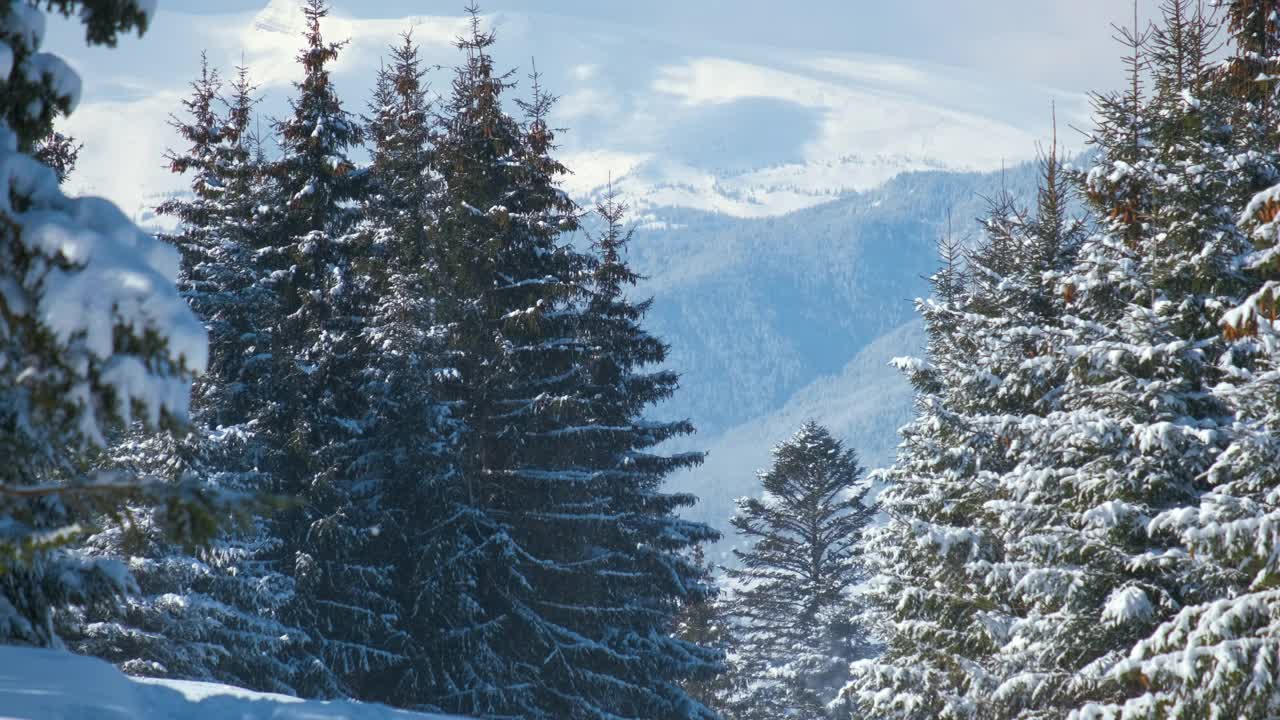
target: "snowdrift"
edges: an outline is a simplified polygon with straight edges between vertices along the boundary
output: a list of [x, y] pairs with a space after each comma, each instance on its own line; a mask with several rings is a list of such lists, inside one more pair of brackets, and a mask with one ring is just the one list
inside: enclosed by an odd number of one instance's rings
[[0, 646], [0, 719], [45, 720], [393, 720], [449, 720], [443, 717], [395, 710], [381, 706], [347, 701], [321, 702], [268, 693], [260, 693], [214, 683], [130, 678], [105, 661], [61, 651]]

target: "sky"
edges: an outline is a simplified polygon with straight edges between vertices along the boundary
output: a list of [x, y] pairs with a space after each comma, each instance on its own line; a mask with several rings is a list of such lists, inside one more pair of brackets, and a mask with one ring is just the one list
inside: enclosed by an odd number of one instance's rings
[[[1116, 73], [1116, 51], [1110, 40], [1109, 24], [1128, 22], [1133, 8], [1124, 0], [982, 0], [978, 2], [948, 2], [944, 0], [811, 0], [795, 3], [776, 0], [646, 0], [640, 3], [617, 0], [488, 0], [480, 3], [482, 12], [536, 12], [585, 18], [705, 39], [710, 44], [733, 43], [872, 53], [976, 68], [991, 73], [993, 81], [1003, 77], [1039, 80], [1042, 85], [1082, 90]], [[466, 0], [337, 0], [335, 11], [370, 17], [457, 14]], [[265, 0], [161, 0], [161, 9], [200, 14], [222, 14], [260, 9]], [[1140, 0], [1140, 10], [1147, 15], [1154, 0]]]
[[[561, 100], [555, 120], [572, 130], [562, 138], [562, 150], [576, 174], [569, 190], [582, 195], [617, 177], [648, 205], [691, 206], [745, 216], [776, 214], [813, 204], [833, 193], [867, 188], [904, 169], [990, 169], [1032, 157], [1049, 132], [1049, 104], [1057, 102], [1061, 124], [1088, 127], [1086, 92], [1118, 84], [1119, 65], [1109, 26], [1133, 12], [1122, 0], [985, 0], [971, 4], [933, 0], [805, 0], [648, 0], [644, 3], [594, 0], [487, 0], [480, 8], [499, 34], [498, 60], [524, 77], [534, 59]], [[296, 0], [160, 0], [160, 10], [145, 38], [125, 37], [117, 50], [85, 49], [74, 26], [54, 23], [46, 47], [64, 54], [85, 79], [84, 102], [64, 126], [87, 144], [71, 190], [110, 197], [135, 216], [160, 193], [182, 187], [161, 165], [162, 148], [177, 141], [167, 124], [197, 67], [202, 48], [224, 73], [240, 61], [249, 65], [265, 97], [259, 109], [266, 120], [284, 114], [298, 46]], [[460, 0], [335, 0], [328, 37], [352, 40], [334, 71], [349, 110], [361, 113], [379, 58], [398, 33], [411, 26], [428, 62], [449, 66], [458, 58], [451, 41], [463, 29]], [[1081, 136], [1063, 128], [1063, 142], [1080, 144]], [[435, 74], [436, 87], [447, 88], [447, 75]]]

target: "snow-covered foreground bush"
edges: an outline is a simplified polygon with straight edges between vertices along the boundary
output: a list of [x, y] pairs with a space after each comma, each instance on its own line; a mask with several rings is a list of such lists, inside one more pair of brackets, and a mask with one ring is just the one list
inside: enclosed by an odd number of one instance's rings
[[190, 720], [267, 720], [445, 720], [444, 716], [419, 714], [363, 703], [305, 701], [282, 695], [253, 692], [231, 686], [200, 682], [130, 678], [105, 661], [61, 651], [0, 645], [0, 718], [30, 720]]

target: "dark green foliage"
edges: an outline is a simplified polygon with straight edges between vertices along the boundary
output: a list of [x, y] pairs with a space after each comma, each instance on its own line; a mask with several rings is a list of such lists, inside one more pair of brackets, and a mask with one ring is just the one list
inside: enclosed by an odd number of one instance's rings
[[431, 115], [416, 46], [407, 32], [401, 44], [391, 49], [390, 63], [379, 72], [366, 126], [373, 147], [358, 233], [368, 254], [358, 262], [366, 264], [372, 307], [363, 311], [367, 318], [358, 343], [362, 369], [352, 378], [366, 399], [362, 438], [355, 443], [356, 459], [350, 470], [359, 484], [376, 489], [376, 538], [370, 541], [373, 551], [391, 565], [390, 599], [394, 602], [402, 660], [365, 675], [352, 688], [357, 697], [407, 706], [421, 706], [433, 702], [432, 672], [440, 660], [432, 640], [438, 629], [430, 626], [436, 596], [456, 593], [454, 586], [440, 583], [434, 555], [426, 551], [436, 540], [434, 529], [448, 519], [442, 497], [457, 474], [457, 425], [448, 406], [437, 400], [438, 386], [450, 373], [445, 367], [444, 334], [437, 318], [439, 300], [433, 279], [438, 277], [434, 247], [427, 232], [439, 191], [430, 136]]
[[1165, 0], [1158, 27], [1121, 29], [1129, 79], [1119, 93], [1096, 96], [1091, 169], [1075, 177], [1092, 217], [1086, 233], [1063, 214], [1061, 172], [1050, 154], [1036, 218], [1029, 220], [1000, 203], [987, 222], [987, 241], [971, 258], [969, 288], [961, 303], [933, 300], [919, 304], [931, 329], [930, 362], [909, 364], [920, 392], [919, 417], [908, 429], [882, 501], [891, 520], [870, 545], [881, 571], [873, 594], [891, 621], [886, 656], [860, 667], [852, 694], [868, 714], [901, 718], [1180, 718], [1266, 716], [1276, 708], [1264, 668], [1274, 650], [1275, 601], [1259, 554], [1272, 514], [1255, 502], [1273, 474], [1258, 469], [1273, 456], [1256, 400], [1243, 401], [1242, 386], [1267, 396], [1274, 306], [1265, 283], [1247, 300], [1246, 272], [1265, 264], [1266, 250], [1249, 252], [1241, 227], [1265, 244], [1274, 215], [1264, 191], [1239, 212], [1274, 162], [1256, 141], [1274, 130], [1264, 78], [1274, 3], [1227, 3], [1229, 29], [1245, 34], [1224, 66], [1212, 60], [1219, 20], [1204, 5], [1187, 0]]
[[[190, 432], [174, 437], [155, 437], [138, 427], [116, 441], [102, 464], [169, 484], [193, 482], [237, 494], [241, 512], [270, 513], [275, 506], [252, 500], [268, 488], [268, 477], [256, 467], [263, 450], [255, 419], [270, 383], [261, 355], [272, 299], [255, 270], [253, 260], [257, 207], [264, 199], [256, 143], [249, 133], [255, 90], [242, 67], [224, 102], [217, 72], [204, 63], [184, 107], [186, 115], [171, 122], [188, 146], [165, 154], [173, 172], [190, 177], [191, 196], [167, 199], [157, 210], [181, 222], [179, 233], [162, 237], [182, 252], [179, 286], [194, 310], [204, 319], [210, 338], [209, 371], [195, 384]], [[197, 552], [167, 541], [149, 508], [133, 507], [127, 524], [90, 537], [87, 550], [96, 557], [126, 557], [139, 588], [124, 604], [103, 603], [63, 617], [63, 632], [72, 649], [109, 659], [132, 674], [216, 681], [277, 692], [294, 692], [297, 672], [281, 661], [307, 634], [280, 622], [279, 613], [292, 592], [290, 579], [262, 565], [262, 556], [279, 543], [265, 534], [262, 520], [244, 518]]]
[[364, 190], [365, 173], [356, 171], [346, 154], [363, 142], [363, 129], [342, 106], [328, 69], [345, 43], [326, 43], [320, 26], [329, 9], [323, 0], [311, 0], [302, 7], [306, 22], [305, 43], [297, 57], [303, 75], [290, 102], [291, 114], [273, 125], [281, 155], [266, 164], [270, 200], [258, 218], [256, 259], [275, 300], [266, 328], [270, 329], [270, 402], [258, 418], [268, 453], [261, 461], [274, 491], [296, 497], [300, 502], [273, 517], [268, 530], [279, 542], [268, 558], [277, 570], [291, 577], [297, 589], [282, 613], [287, 622], [305, 628], [320, 664], [296, 657], [300, 693], [311, 696], [351, 695], [367, 674], [379, 672], [404, 661], [405, 633], [396, 626], [397, 608], [393, 598], [394, 562], [376, 547], [383, 488], [360, 474], [361, 442], [367, 420], [367, 399], [359, 382], [365, 314], [372, 304], [370, 280], [359, 260], [364, 254], [355, 204]]
[[[208, 327], [213, 349], [209, 373], [195, 389], [193, 431], [175, 438], [123, 435], [103, 464], [131, 469], [173, 484], [194, 481], [236, 492], [270, 491], [291, 498], [196, 553], [168, 541], [144, 507], [124, 530], [94, 536], [92, 555], [131, 558], [141, 591], [124, 606], [97, 605], [65, 616], [78, 649], [110, 658], [132, 673], [214, 680], [311, 696], [345, 695], [402, 706], [527, 718], [715, 718], [681, 684], [709, 681], [719, 669], [721, 652], [674, 636], [679, 610], [711, 598], [711, 580], [686, 552], [718, 534], [676, 515], [696, 499], [661, 489], [668, 474], [700, 463], [700, 452], [666, 456], [657, 446], [694, 431], [689, 421], [651, 422], [644, 413], [676, 392], [678, 376], [664, 367], [669, 348], [642, 327], [650, 303], [628, 297], [639, 279], [626, 263], [624, 208], [611, 197], [599, 209], [605, 228], [588, 251], [574, 248], [580, 210], [557, 185], [567, 170], [555, 159], [550, 97], [537, 84], [516, 118], [502, 108], [510, 77], [496, 74], [479, 18], [460, 46], [468, 55], [444, 107], [431, 108], [416, 47], [407, 34], [380, 72], [366, 123], [358, 124], [343, 108], [328, 71], [343, 47], [321, 37], [327, 4], [308, 0], [302, 70], [289, 116], [273, 125], [280, 156], [268, 159], [250, 133], [253, 91], [243, 71], [225, 111], [218, 109], [219, 81], [208, 68], [196, 82], [179, 129], [189, 146], [168, 156], [173, 169], [190, 177], [192, 194], [163, 204], [182, 228], [168, 239], [182, 251], [182, 290]], [[358, 169], [348, 156], [369, 138], [370, 166]]]
[[670, 637], [680, 601], [707, 593], [680, 551], [715, 535], [708, 527], [678, 521], [673, 512], [693, 499], [659, 491], [666, 473], [699, 462], [700, 454], [666, 457], [650, 450], [665, 439], [690, 432], [689, 423], [655, 423], [642, 420], [643, 409], [674, 391], [675, 375], [646, 369], [664, 359], [666, 347], [638, 326], [647, 305], [630, 303], [622, 293], [636, 280], [620, 259], [624, 238], [616, 205], [605, 211], [610, 230], [598, 240], [598, 257], [575, 251], [567, 235], [578, 227], [577, 209], [555, 183], [566, 170], [551, 155], [554, 136], [546, 118], [552, 101], [535, 83], [521, 122], [503, 112], [501, 100], [512, 81], [495, 71], [489, 51], [494, 39], [474, 18], [472, 32], [458, 43], [467, 56], [442, 113], [434, 150], [443, 188], [430, 231], [438, 241], [451, 379], [441, 390], [462, 426], [459, 474], [444, 497], [449, 509], [426, 551], [436, 560], [437, 588], [454, 586], [461, 592], [435, 595], [430, 626], [446, 629], [431, 643], [442, 660], [434, 672], [439, 708], [460, 713], [534, 718], [711, 717], [679, 688], [679, 680], [713, 672], [716, 653]]

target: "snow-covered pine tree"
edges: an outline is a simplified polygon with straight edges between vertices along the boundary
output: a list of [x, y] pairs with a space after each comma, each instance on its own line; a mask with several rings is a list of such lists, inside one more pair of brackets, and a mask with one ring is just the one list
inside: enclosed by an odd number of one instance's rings
[[[80, 95], [80, 79], [61, 58], [41, 50], [45, 17], [40, 7], [13, 2], [0, 8], [0, 39], [13, 70], [0, 96], [0, 153], [5, 157], [4, 230], [0, 235], [0, 458], [0, 604], [0, 641], [58, 645], [52, 617], [58, 607], [95, 602], [118, 594], [131, 583], [122, 564], [60, 549], [104, 514], [119, 512], [127, 496], [166, 508], [157, 515], [167, 533], [189, 540], [202, 540], [209, 527], [212, 496], [188, 485], [159, 487], [122, 474], [86, 471], [82, 451], [105, 445], [107, 434], [139, 417], [153, 428], [176, 428], [186, 421], [192, 373], [204, 370], [208, 336], [176, 291], [178, 256], [141, 232], [113, 205], [98, 199], [72, 199], [61, 194], [57, 172], [30, 156], [51, 132], [54, 116], [72, 113]], [[114, 45], [121, 33], [147, 29], [150, 4], [124, 0], [85, 3], [74, 0], [52, 0], [49, 8], [81, 19], [90, 45]]]
[[[169, 483], [188, 478], [230, 492], [256, 496], [269, 486], [269, 478], [256, 467], [263, 452], [254, 428], [269, 381], [261, 353], [267, 342], [261, 329], [271, 316], [272, 299], [254, 268], [255, 217], [263, 196], [261, 169], [250, 127], [255, 96], [246, 68], [240, 67], [224, 112], [219, 112], [219, 80], [205, 62], [184, 105], [188, 118], [171, 121], [188, 147], [166, 154], [173, 172], [190, 177], [191, 195], [169, 198], [157, 209], [180, 222], [178, 233], [161, 237], [182, 251], [179, 288], [206, 325], [210, 339], [209, 369], [195, 384], [190, 433], [178, 437], [152, 436], [137, 428], [112, 445], [103, 464]], [[66, 638], [75, 650], [109, 659], [133, 674], [225, 682], [249, 688], [293, 693], [290, 669], [281, 660], [306, 634], [279, 622], [278, 612], [291, 593], [290, 579], [266, 567], [259, 556], [274, 543], [265, 533], [262, 518], [252, 518], [219, 534], [208, 547], [196, 553], [164, 540], [147, 508], [134, 508], [127, 524], [90, 537], [88, 550], [97, 556], [127, 558], [139, 589], [121, 604], [100, 605], [64, 618]]]
[[[1216, 581], [1201, 602], [1184, 606], [1131, 651], [1111, 672], [1114, 684], [1127, 691], [1120, 701], [1086, 706], [1079, 718], [1206, 718], [1271, 717], [1280, 711], [1280, 690], [1274, 678], [1280, 650], [1280, 597], [1275, 590], [1280, 571], [1276, 561], [1280, 524], [1277, 502], [1280, 416], [1277, 389], [1276, 258], [1276, 188], [1249, 195], [1261, 182], [1276, 182], [1280, 149], [1263, 138], [1277, 138], [1273, 77], [1265, 70], [1280, 65], [1280, 28], [1274, 2], [1226, 2], [1233, 55], [1220, 69], [1211, 68], [1198, 99], [1208, 96], [1232, 117], [1232, 153], [1214, 203], [1221, 211], [1237, 210], [1238, 222], [1251, 242], [1236, 260], [1245, 280], [1238, 304], [1217, 304], [1226, 346], [1217, 351], [1219, 380], [1211, 389], [1215, 398], [1226, 406], [1234, 421], [1228, 430], [1230, 444], [1204, 474], [1208, 487], [1192, 506], [1170, 509], [1151, 520], [1152, 532], [1176, 534], [1192, 558]], [[1246, 79], [1242, 73], [1261, 68], [1262, 72]]]
[[[576, 327], [585, 351], [575, 390], [576, 413], [560, 411], [559, 427], [534, 436], [551, 443], [565, 466], [593, 480], [580, 486], [581, 499], [565, 503], [579, 513], [583, 544], [576, 552], [598, 566], [580, 580], [594, 592], [565, 598], [578, 604], [579, 631], [607, 647], [599, 660], [583, 657], [585, 668], [600, 668], [611, 678], [599, 680], [594, 693], [607, 698], [610, 683], [621, 683], [627, 690], [604, 707], [613, 713], [633, 717], [711, 718], [710, 712], [683, 692], [682, 681], [709, 681], [720, 669], [720, 652], [676, 636], [674, 625], [681, 605], [709, 601], [715, 590], [710, 578], [686, 554], [691, 548], [720, 538], [712, 528], [678, 518], [677, 512], [696, 503], [694, 495], [663, 492], [663, 483], [671, 473], [701, 464], [702, 452], [667, 455], [654, 450], [668, 440], [695, 433], [690, 421], [652, 421], [643, 416], [652, 406], [670, 398], [678, 387], [679, 375], [664, 367], [669, 347], [642, 326], [652, 300], [635, 301], [628, 295], [641, 279], [624, 259], [632, 236], [623, 226], [626, 210], [610, 188], [595, 209], [604, 229], [593, 240], [586, 300]], [[551, 100], [542, 93], [533, 75], [534, 101], [527, 105], [529, 143], [537, 162], [560, 171], [547, 154], [554, 147], [546, 119]]]
[[[108, 528], [86, 540], [87, 551], [93, 556], [128, 560], [138, 589], [122, 602], [108, 602], [69, 611], [59, 619], [60, 632], [70, 647], [78, 652], [101, 655], [133, 673], [161, 675], [169, 671], [180, 677], [205, 680], [213, 679], [207, 669], [217, 662], [215, 649], [200, 641], [192, 647], [166, 640], [149, 616], [157, 613], [162, 623], [170, 613], [154, 607], [149, 601], [154, 583], [149, 581], [156, 564], [143, 559], [167, 556], [170, 552], [149, 508], [132, 506], [125, 524]], [[181, 219], [188, 229], [183, 236], [161, 238], [179, 249], [181, 264], [177, 287], [189, 298], [192, 283], [187, 265], [192, 249], [210, 246], [209, 207], [217, 201], [209, 195], [217, 183], [214, 156], [222, 129], [215, 110], [220, 84], [216, 70], [211, 69], [202, 55], [200, 75], [192, 83], [192, 96], [182, 103], [192, 118], [189, 124], [171, 118], [170, 124], [191, 144], [188, 152], [181, 156], [171, 152], [166, 156], [173, 168], [184, 172], [199, 166], [193, 186], [195, 200], [182, 204], [190, 209]], [[193, 410], [191, 432], [182, 436], [154, 433], [140, 423], [114, 439], [101, 464], [105, 468], [123, 470], [151, 480], [183, 480], [196, 452], [200, 429]], [[210, 336], [210, 358], [217, 352], [216, 337]], [[210, 381], [209, 372], [197, 384]], [[166, 594], [179, 588], [167, 587]]]
[[530, 718], [713, 718], [679, 688], [681, 680], [714, 669], [716, 653], [672, 638], [679, 601], [708, 592], [680, 551], [716, 535], [705, 526], [682, 522], [672, 513], [692, 498], [661, 494], [659, 483], [673, 469], [695, 464], [701, 455], [660, 456], [650, 449], [665, 439], [690, 432], [687, 423], [646, 422], [639, 413], [674, 390], [675, 375], [646, 368], [664, 358], [665, 346], [638, 327], [645, 306], [630, 304], [621, 293], [633, 277], [618, 258], [597, 263], [572, 246], [566, 234], [578, 228], [577, 208], [556, 183], [566, 171], [551, 155], [554, 135], [546, 120], [551, 99], [536, 89], [521, 122], [502, 111], [502, 96], [512, 85], [509, 75], [497, 74], [489, 51], [494, 41], [472, 5], [472, 31], [458, 41], [467, 58], [456, 72], [435, 145], [443, 189], [431, 230], [440, 244], [443, 310], [455, 379], [443, 389], [463, 424], [460, 476], [446, 488], [447, 519], [433, 528], [425, 552], [436, 569], [423, 626], [434, 628], [436, 706], [459, 713]]
[[412, 265], [412, 272], [430, 272], [427, 234], [428, 212], [440, 191], [438, 177], [433, 165], [432, 134], [432, 111], [418, 47], [410, 32], [404, 32], [399, 45], [389, 47], [389, 65], [384, 64], [377, 74], [365, 131], [372, 144], [370, 175], [373, 187], [363, 200], [367, 224], [380, 235], [372, 242], [380, 251], [384, 245], [403, 245], [387, 252]]
[[277, 569], [293, 578], [296, 589], [283, 614], [288, 623], [306, 629], [317, 664], [304, 653], [294, 659], [301, 694], [311, 696], [351, 695], [367, 675], [404, 663], [405, 634], [397, 627], [393, 559], [380, 554], [377, 539], [385, 487], [361, 475], [362, 441], [368, 419], [368, 399], [364, 395], [361, 338], [374, 301], [362, 258], [367, 252], [357, 223], [367, 172], [355, 168], [347, 153], [363, 141], [363, 127], [343, 107], [328, 69], [346, 43], [326, 43], [320, 26], [330, 10], [325, 0], [308, 0], [303, 4], [305, 45], [296, 57], [304, 76], [296, 84], [290, 114], [273, 125], [281, 155], [267, 164], [273, 198], [259, 215], [264, 244], [256, 254], [276, 300], [270, 327], [271, 405], [259, 428], [272, 455], [262, 461], [276, 492], [298, 498], [298, 502], [273, 517], [269, 531], [281, 544], [271, 555]]
[[730, 666], [734, 684], [743, 691], [729, 703], [729, 715], [737, 720], [789, 717], [828, 718], [827, 705], [837, 700], [848, 679], [850, 663], [866, 655], [869, 645], [852, 591], [865, 577], [858, 544], [875, 511], [864, 503], [870, 486], [854, 452], [814, 421], [808, 421], [789, 439], [773, 448], [774, 464], [760, 475], [763, 495], [740, 499], [732, 524], [745, 543], [734, 551], [741, 566], [725, 570], [733, 591], [726, 603], [733, 626], [735, 651]]
[[[270, 245], [262, 235], [261, 216], [272, 191], [265, 177], [266, 160], [253, 124], [256, 89], [245, 66], [239, 66], [225, 102], [220, 142], [213, 157], [218, 174], [208, 182], [217, 200], [209, 219], [218, 231], [206, 247], [190, 247], [187, 294], [209, 329], [212, 345], [209, 378], [196, 384], [193, 403], [200, 436], [197, 472], [211, 485], [261, 497], [275, 486], [265, 462], [272, 456], [263, 428], [277, 390], [271, 370], [272, 320], [277, 317], [278, 301], [257, 259], [259, 250]], [[226, 650], [213, 672], [219, 681], [245, 687], [296, 694], [301, 677], [316, 661], [304, 629], [283, 623], [283, 611], [296, 592], [292, 578], [267, 560], [282, 542], [270, 532], [269, 509], [259, 504], [256, 515], [217, 537], [208, 551], [198, 554], [198, 573], [187, 585], [196, 595], [187, 614], [199, 617], [207, 628], [201, 633]], [[160, 208], [181, 218], [185, 213], [180, 204]], [[199, 635], [184, 627], [173, 629], [190, 637]]]
[[993, 440], [980, 432], [971, 415], [981, 399], [972, 397], [973, 379], [984, 377], [978, 365], [983, 317], [967, 311], [970, 268], [958, 266], [962, 243], [949, 232], [939, 239], [940, 269], [931, 278], [933, 297], [916, 301], [928, 336], [925, 359], [899, 358], [894, 362], [908, 377], [915, 390], [916, 417], [903, 430], [896, 463], [877, 477], [887, 485], [878, 502], [890, 521], [883, 527], [867, 530], [864, 550], [874, 575], [867, 596], [875, 611], [877, 634], [886, 647], [880, 657], [857, 662], [846, 694], [865, 716], [917, 720], [972, 717], [972, 705], [965, 696], [968, 689], [983, 682], [980, 661], [996, 650], [990, 633], [979, 623], [975, 584], [965, 570], [971, 561], [997, 558], [997, 540], [982, 528], [990, 489], [976, 482], [977, 474], [998, 451]]
[[[1180, 607], [1212, 592], [1213, 576], [1194, 566], [1171, 533], [1152, 531], [1147, 521], [1161, 512], [1195, 503], [1206, 471], [1222, 448], [1224, 407], [1208, 393], [1214, 379], [1210, 358], [1218, 333], [1213, 312], [1233, 290], [1229, 267], [1238, 236], [1214, 199], [1225, 177], [1224, 115], [1200, 86], [1212, 34], [1208, 17], [1192, 12], [1189, 2], [1166, 2], [1164, 23], [1153, 35], [1134, 29], [1125, 31], [1131, 82], [1122, 94], [1097, 97], [1096, 162], [1083, 181], [1088, 201], [1101, 220], [1098, 230], [1084, 242], [1074, 267], [1059, 279], [1062, 319], [1050, 326], [1045, 355], [1037, 360], [1060, 384], [1048, 387], [1046, 410], [1012, 418], [996, 428], [1016, 466], [998, 475], [1001, 499], [992, 505], [1002, 521], [1005, 567], [994, 566], [993, 604], [1013, 611], [1003, 624], [1001, 650], [994, 659], [1000, 677], [996, 708], [980, 713], [982, 717], [1058, 718], [1088, 700], [1122, 696], [1124, 690], [1105, 680], [1110, 667]], [[1155, 83], [1150, 99], [1143, 90], [1143, 69], [1150, 64]]]
[[404, 706], [419, 706], [431, 700], [431, 677], [438, 650], [429, 641], [439, 629], [423, 625], [433, 621], [425, 595], [456, 592], [454, 587], [437, 585], [434, 557], [422, 550], [431, 544], [431, 529], [447, 521], [443, 484], [455, 480], [457, 430], [449, 407], [437, 399], [439, 378], [447, 377], [444, 332], [437, 323], [437, 259], [427, 231], [440, 190], [431, 141], [432, 115], [417, 46], [406, 32], [400, 44], [390, 49], [390, 62], [379, 71], [366, 126], [372, 147], [368, 189], [362, 196], [361, 233], [365, 234], [367, 274], [377, 306], [368, 310], [359, 348], [364, 369], [349, 381], [360, 383], [368, 404], [358, 458], [352, 469], [359, 483], [380, 488], [384, 498], [377, 509], [376, 552], [394, 565], [392, 591], [398, 625], [404, 632], [404, 661], [368, 675], [351, 688], [357, 697]]
[[[428, 644], [433, 650], [425, 670], [431, 673], [432, 691], [427, 707], [481, 716], [506, 715], [539, 718], [555, 714], [542, 709], [540, 669], [549, 655], [546, 644], [556, 638], [531, 598], [538, 595], [524, 568], [531, 562], [552, 564], [525, 548], [514, 526], [525, 514], [539, 511], [544, 500], [509, 478], [519, 466], [515, 457], [535, 408], [504, 401], [520, 376], [532, 384], [565, 372], [563, 359], [550, 371], [540, 367], [512, 367], [525, 359], [546, 364], [557, 347], [551, 343], [540, 349], [535, 336], [572, 337], [565, 307], [585, 260], [557, 242], [560, 232], [578, 225], [571, 208], [518, 205], [516, 172], [523, 137], [518, 123], [502, 111], [501, 97], [512, 85], [508, 75], [497, 75], [489, 51], [495, 37], [484, 31], [473, 5], [471, 33], [456, 42], [467, 58], [455, 71], [450, 95], [438, 112], [433, 146], [443, 188], [432, 207], [430, 234], [436, 244], [440, 298], [450, 368], [442, 392], [462, 423], [459, 475], [440, 494], [446, 518], [424, 533], [422, 555], [431, 568], [413, 619], [417, 627], [434, 632]], [[547, 322], [520, 322], [527, 309], [531, 321], [549, 313]], [[519, 331], [527, 326], [534, 340], [526, 340]], [[546, 397], [559, 395], [549, 382]]]
[[980, 661], [982, 669], [969, 689], [969, 713], [980, 718], [1015, 716], [1041, 701], [1042, 636], [1052, 634], [1053, 628], [1039, 619], [1034, 577], [1027, 574], [1037, 568], [1021, 543], [1035, 542], [1021, 535], [1027, 512], [1035, 519], [1036, 502], [1020, 483], [1006, 484], [1005, 479], [1017, 476], [1021, 450], [1016, 429], [1023, 423], [1037, 423], [1058, 408], [1059, 389], [1071, 366], [1062, 350], [1062, 316], [1073, 291], [1062, 288], [1062, 277], [1072, 269], [1084, 236], [1084, 223], [1070, 218], [1071, 179], [1058, 158], [1056, 130], [1049, 151], [1042, 156], [1034, 215], [1010, 210], [1007, 202], [996, 206], [985, 223], [987, 241], [972, 256], [970, 272], [975, 278], [970, 306], [982, 326], [977, 377], [968, 380], [968, 393], [987, 396], [971, 420], [998, 448], [998, 455], [986, 457], [975, 481], [990, 492], [977, 526], [998, 541], [991, 553], [968, 561], [964, 570], [977, 587], [972, 598], [976, 621], [988, 635], [996, 650]]
[[905, 363], [920, 390], [921, 416], [906, 428], [898, 462], [885, 476], [891, 483], [882, 500], [891, 523], [872, 533], [870, 545], [882, 570], [872, 595], [888, 619], [886, 657], [859, 665], [849, 693], [869, 713], [894, 717], [996, 717], [1014, 687], [1005, 682], [1022, 667], [1007, 644], [1013, 623], [1024, 610], [1010, 588], [1022, 578], [1017, 559], [1007, 554], [1009, 495], [1002, 492], [998, 478], [1015, 466], [1015, 456], [1005, 428], [1024, 416], [1042, 416], [1051, 410], [1067, 363], [1053, 360], [1051, 348], [1061, 312], [1060, 277], [1071, 268], [1082, 239], [1082, 223], [1069, 218], [1070, 180], [1058, 157], [1055, 143], [1041, 159], [1041, 177], [1034, 216], [1024, 212], [1006, 191], [994, 197], [983, 224], [984, 238], [968, 254], [963, 280], [956, 268], [957, 244], [952, 238], [940, 243], [941, 268], [934, 277], [935, 299], [920, 304], [930, 332], [930, 365]]

